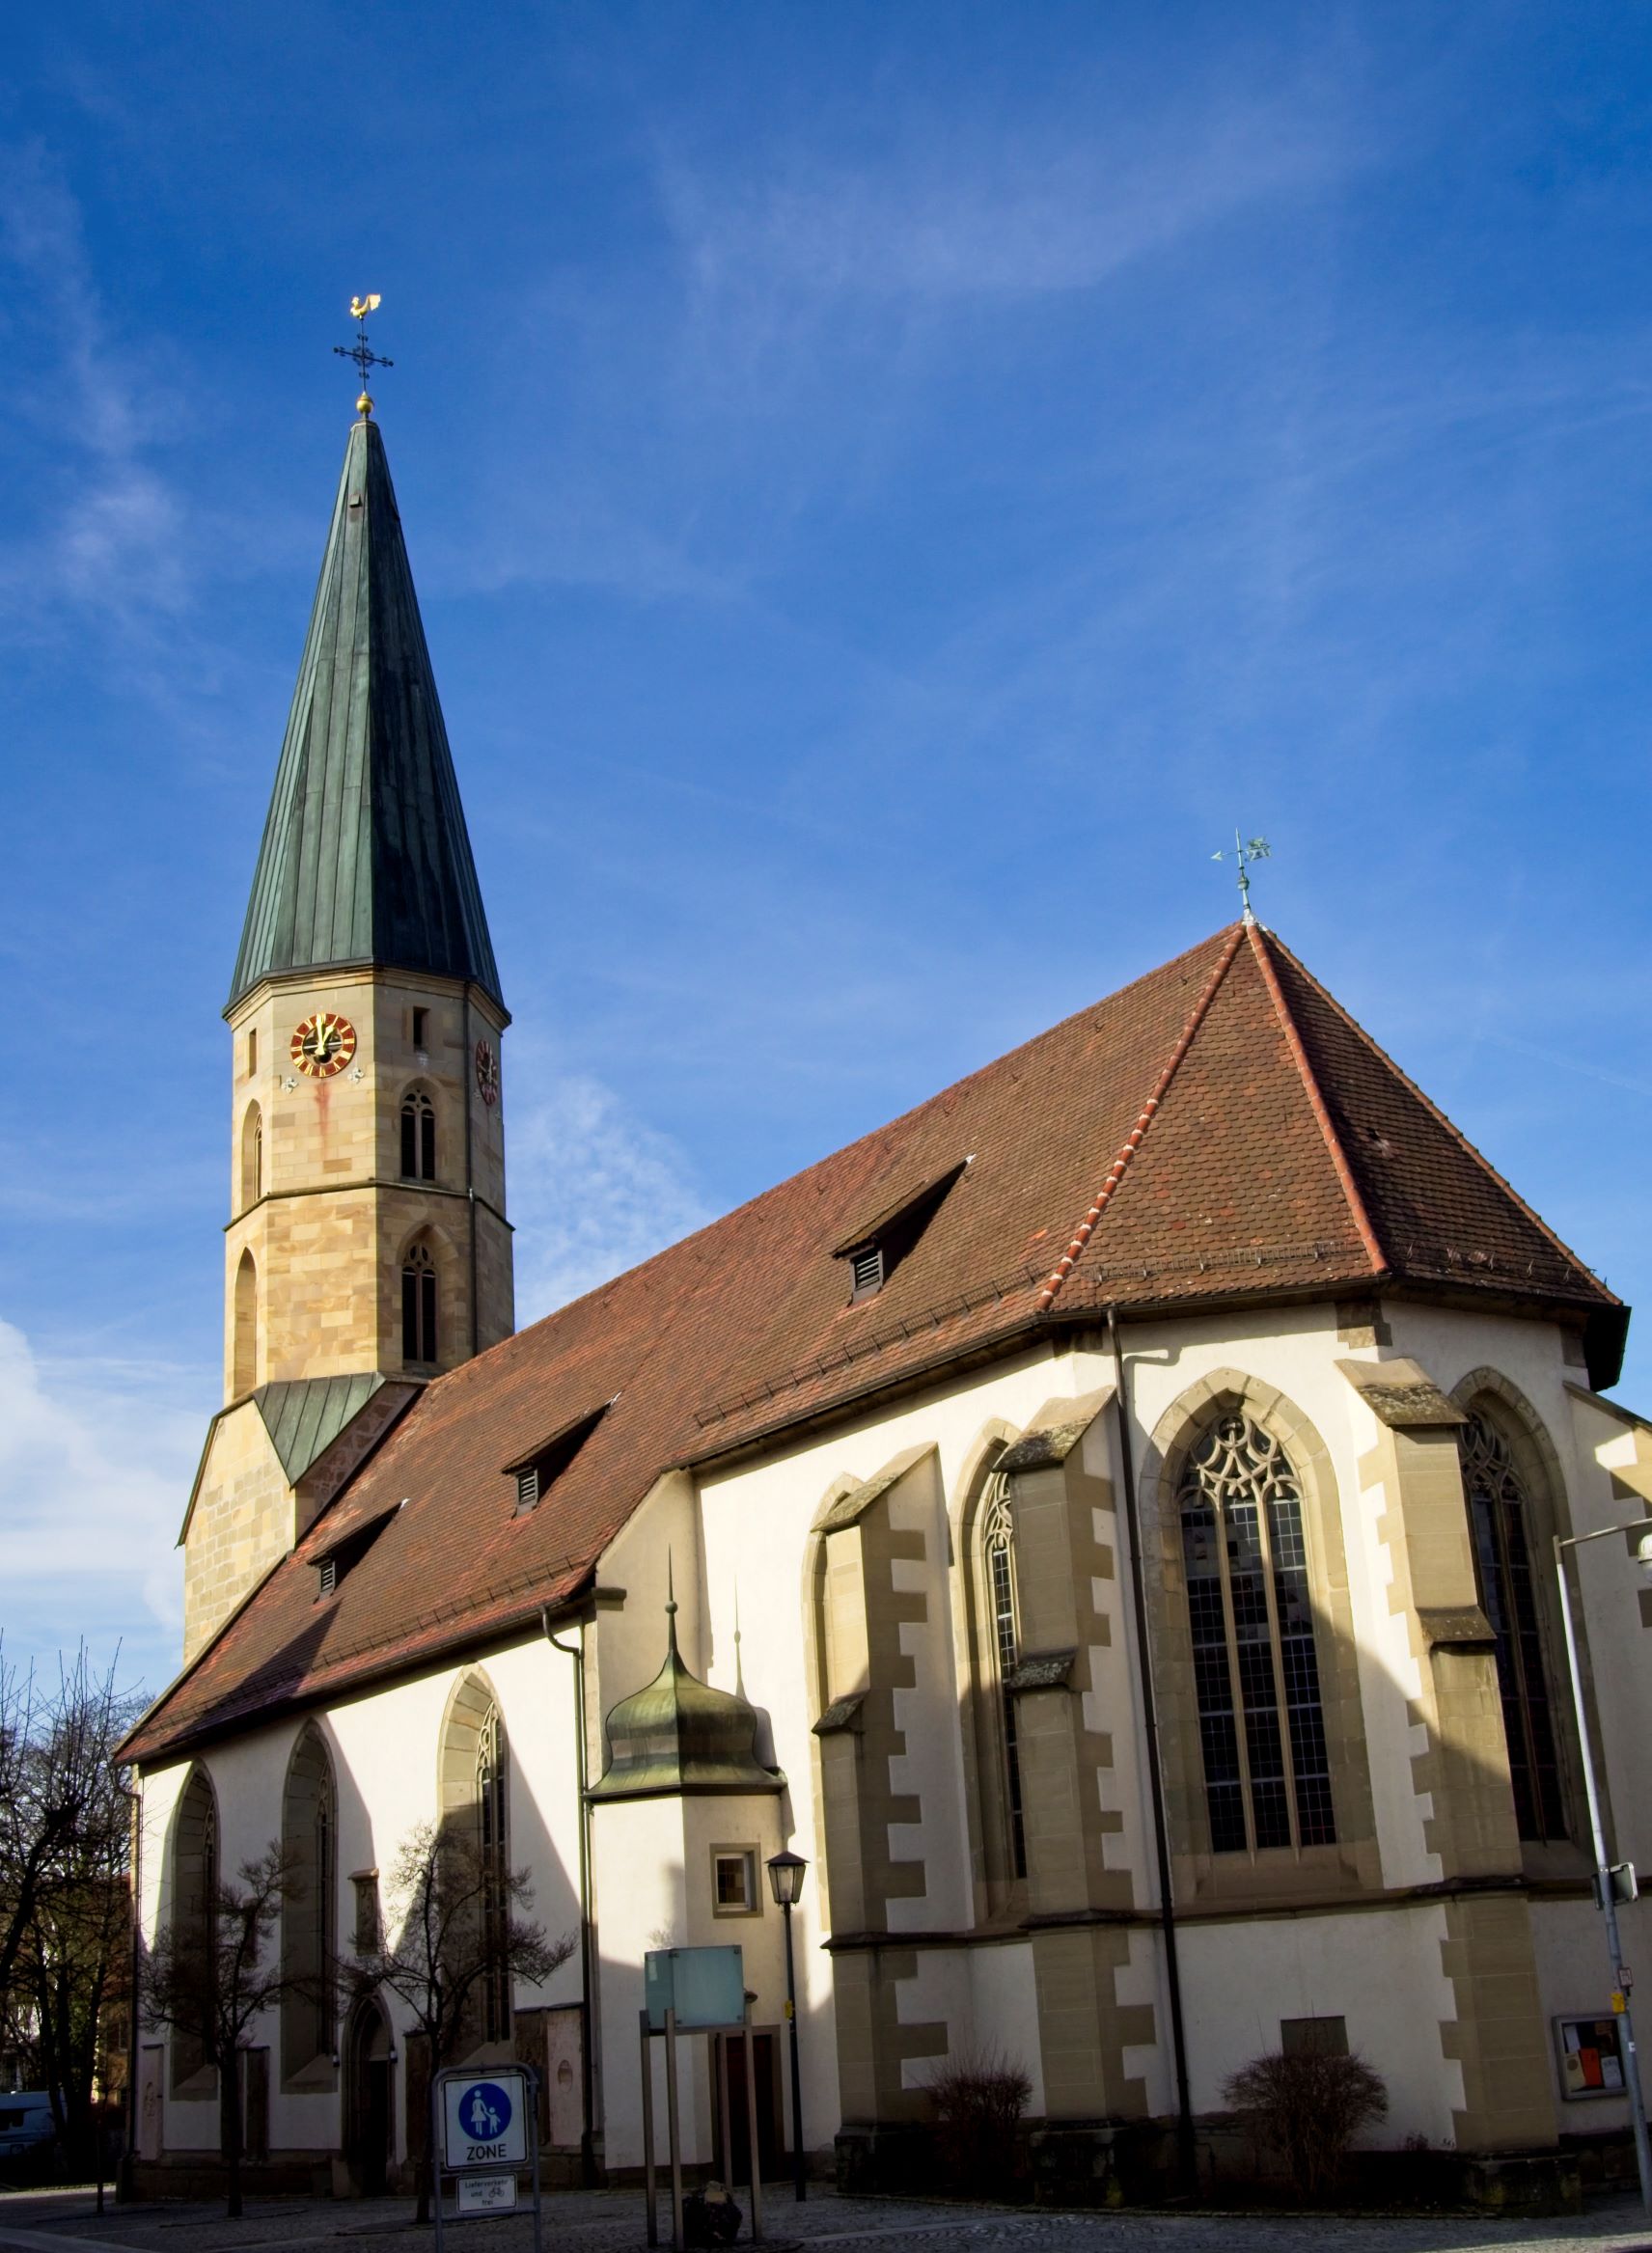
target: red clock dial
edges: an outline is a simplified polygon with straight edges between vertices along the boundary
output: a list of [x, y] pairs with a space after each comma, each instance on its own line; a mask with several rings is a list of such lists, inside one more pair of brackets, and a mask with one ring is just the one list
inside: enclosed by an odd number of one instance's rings
[[335, 1012], [317, 1011], [300, 1024], [291, 1035], [290, 1054], [294, 1067], [309, 1077], [329, 1078], [345, 1068], [356, 1055], [357, 1034], [347, 1019]]
[[477, 1087], [484, 1103], [490, 1107], [498, 1104], [500, 1093], [500, 1070], [498, 1057], [486, 1039], [478, 1039], [475, 1051], [475, 1071]]

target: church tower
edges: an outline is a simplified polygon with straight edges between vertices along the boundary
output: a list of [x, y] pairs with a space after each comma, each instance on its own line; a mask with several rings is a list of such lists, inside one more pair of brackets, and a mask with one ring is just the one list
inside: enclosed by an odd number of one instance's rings
[[349, 437], [226, 1012], [232, 1038], [232, 1215], [225, 1237], [225, 1408], [214, 1422], [186, 1522], [186, 1657], [197, 1651], [427, 1381], [509, 1334], [513, 1327], [510, 1232], [506, 1217], [500, 1051], [509, 1024], [383, 443], [367, 399]]

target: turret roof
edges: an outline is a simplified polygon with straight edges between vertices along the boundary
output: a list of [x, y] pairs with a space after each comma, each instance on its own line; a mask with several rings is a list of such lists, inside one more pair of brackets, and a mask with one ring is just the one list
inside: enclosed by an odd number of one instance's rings
[[[878, 1396], [1095, 1323], [1110, 1304], [1123, 1316], [1157, 1321], [1187, 1311], [1404, 1295], [1563, 1322], [1581, 1334], [1594, 1384], [1616, 1379], [1628, 1312], [1278, 940], [1255, 925], [1230, 926], [910, 1112], [429, 1385], [384, 1444], [134, 1732], [132, 1749], [149, 1762], [215, 1733], [536, 1629], [542, 1607], [588, 1602], [600, 1554], [665, 1471], [758, 1446], [790, 1444], [804, 1428], [867, 1409]], [[596, 1397], [613, 1404], [535, 1510], [519, 1516], [502, 1469]], [[878, 1290], [855, 1301], [842, 1248], [860, 1242], [869, 1214], [909, 1215], [917, 1188], [948, 1184]], [[403, 1497], [404, 1505], [330, 1604], [317, 1605], [315, 1563], [355, 1525]]]
[[351, 428], [230, 995], [231, 1006], [267, 975], [364, 964], [471, 980], [503, 1007], [499, 979], [382, 438], [365, 414]]

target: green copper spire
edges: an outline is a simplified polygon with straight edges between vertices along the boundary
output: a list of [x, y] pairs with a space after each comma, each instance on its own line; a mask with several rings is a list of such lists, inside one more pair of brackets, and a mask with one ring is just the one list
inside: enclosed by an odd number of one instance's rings
[[351, 429], [231, 991], [231, 1006], [264, 976], [304, 970], [367, 964], [472, 980], [503, 1006], [499, 980], [381, 435], [366, 412]]

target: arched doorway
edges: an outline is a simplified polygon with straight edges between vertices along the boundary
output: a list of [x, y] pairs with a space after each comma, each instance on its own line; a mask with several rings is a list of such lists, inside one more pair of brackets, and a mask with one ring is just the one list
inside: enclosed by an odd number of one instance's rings
[[356, 2190], [366, 2197], [385, 2194], [389, 2167], [394, 2156], [394, 2059], [390, 2027], [382, 2007], [371, 1995], [362, 2000], [352, 2018], [349, 2030], [345, 2157]]

